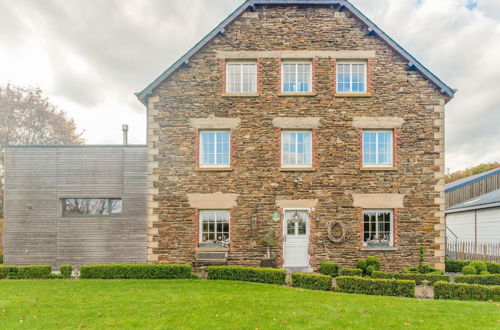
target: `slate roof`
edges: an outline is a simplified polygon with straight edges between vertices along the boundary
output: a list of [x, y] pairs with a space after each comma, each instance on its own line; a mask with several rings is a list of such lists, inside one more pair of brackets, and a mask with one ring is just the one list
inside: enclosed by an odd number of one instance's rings
[[454, 205], [446, 209], [446, 212], [453, 211], [461, 211], [472, 210], [481, 208], [494, 207], [500, 207], [500, 189], [499, 189], [474, 198], [464, 202]]
[[500, 168], [496, 168], [486, 172], [481, 173], [461, 179], [450, 183], [445, 185], [445, 192], [449, 192], [458, 189], [462, 187], [473, 183], [477, 181], [485, 179], [496, 174], [500, 172]]
[[442, 93], [448, 95], [451, 99], [456, 91], [448, 86], [391, 38], [347, 0], [247, 0], [210, 32], [200, 41], [191, 48], [188, 52], [175, 62], [165, 71], [145, 88], [140, 92], [136, 93], [137, 98], [146, 106], [148, 97], [154, 90], [158, 86], [174, 72], [183, 65], [188, 63], [190, 58], [218, 34], [224, 32], [225, 27], [238, 17], [242, 13], [249, 8], [253, 8], [257, 5], [333, 5], [340, 6], [348, 10], [369, 28], [367, 29], [381, 38], [391, 47], [408, 61], [408, 66], [417, 70], [439, 88]]

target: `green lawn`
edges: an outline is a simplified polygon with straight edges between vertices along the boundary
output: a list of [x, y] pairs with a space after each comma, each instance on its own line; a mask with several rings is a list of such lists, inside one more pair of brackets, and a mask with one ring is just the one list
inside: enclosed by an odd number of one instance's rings
[[251, 283], [222, 281], [184, 280], [0, 280], [0, 329], [101, 328], [225, 328], [229, 329], [324, 328], [405, 328], [476, 329], [500, 328], [500, 304], [484, 302], [438, 301], [322, 292]]

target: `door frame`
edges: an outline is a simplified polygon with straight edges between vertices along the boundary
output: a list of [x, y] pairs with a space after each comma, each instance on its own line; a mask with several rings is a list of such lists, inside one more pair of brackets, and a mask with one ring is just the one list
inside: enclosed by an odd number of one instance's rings
[[285, 258], [286, 253], [285, 252], [286, 245], [287, 225], [285, 221], [285, 213], [291, 211], [307, 211], [308, 216], [306, 226], [306, 230], [307, 254], [307, 265], [304, 267], [310, 267], [310, 257], [309, 252], [310, 238], [311, 216], [311, 208], [304, 208], [296, 207], [298, 208], [289, 207], [281, 209], [283, 213], [282, 218], [282, 228], [283, 238], [282, 247], [283, 263], [282, 267], [285, 268], [286, 261]]

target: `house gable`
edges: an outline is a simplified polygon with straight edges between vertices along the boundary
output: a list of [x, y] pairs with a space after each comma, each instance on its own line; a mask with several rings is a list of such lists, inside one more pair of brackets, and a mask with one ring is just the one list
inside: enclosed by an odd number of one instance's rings
[[423, 77], [427, 79], [431, 82], [438, 88], [439, 92], [445, 95], [448, 102], [453, 97], [455, 91], [443, 82], [409, 53], [390, 37], [353, 5], [346, 0], [247, 0], [192, 48], [151, 83], [146, 88], [140, 92], [136, 93], [137, 98], [145, 105], [147, 105], [147, 99], [159, 85], [184, 65], [188, 65], [190, 58], [199, 51], [219, 34], [224, 34], [228, 25], [232, 23], [246, 11], [255, 12], [256, 6], [265, 5], [288, 5], [329, 6], [340, 11], [347, 10], [366, 27], [368, 35], [372, 35], [378, 37], [407, 61], [408, 70], [415, 70], [421, 73]]

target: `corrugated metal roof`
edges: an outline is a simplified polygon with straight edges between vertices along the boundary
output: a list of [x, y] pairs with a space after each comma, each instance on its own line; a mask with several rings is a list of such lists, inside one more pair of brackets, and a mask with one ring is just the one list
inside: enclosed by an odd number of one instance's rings
[[445, 210], [450, 211], [461, 209], [467, 210], [471, 210], [485, 207], [494, 205], [500, 203], [500, 189], [496, 190], [480, 196], [450, 207]]
[[450, 183], [445, 185], [445, 192], [447, 192], [455, 190], [478, 181], [494, 175], [500, 172], [500, 168], [496, 168], [496, 169], [481, 173], [461, 179]]
[[454, 95], [455, 91], [442, 81], [391, 38], [347, 0], [247, 0], [211, 31], [200, 41], [196, 44], [186, 53], [144, 89], [140, 92], [136, 93], [137, 98], [146, 106], [148, 97], [158, 85], [159, 85], [181, 66], [188, 63], [190, 58], [218, 34], [224, 32], [225, 27], [229, 24], [248, 8], [258, 5], [336, 5], [342, 6], [351, 12], [368, 27], [369, 30], [377, 35], [386, 42], [396, 51], [405, 58], [408, 62], [409, 67], [413, 67], [422, 73], [422, 75], [438, 86], [443, 94], [447, 94], [451, 99]]

